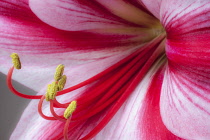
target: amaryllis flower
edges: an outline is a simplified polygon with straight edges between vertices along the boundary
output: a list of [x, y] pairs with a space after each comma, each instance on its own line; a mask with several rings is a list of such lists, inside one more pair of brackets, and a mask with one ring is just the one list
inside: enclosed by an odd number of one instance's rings
[[[33, 99], [25, 110], [10, 139], [29, 140], [37, 140], [78, 139], [85, 140], [89, 139], [104, 140], [172, 140], [177, 139], [210, 140], [210, 0], [89, 0], [1, 0], [0, 7], [0, 48], [1, 70], [4, 74], [11, 68], [8, 75], [8, 86], [16, 94], [24, 98]], [[55, 88], [54, 95], [46, 93], [47, 85], [55, 81], [51, 86], [59, 82], [60, 78], [54, 80], [53, 75], [58, 64], [64, 64], [65, 69], [63, 74], [67, 76], [67, 82], [63, 90]], [[25, 93], [19, 93], [12, 88], [11, 77], [32, 89], [38, 91], [38, 95], [29, 96]], [[14, 71], [9, 57], [12, 52], [18, 53], [22, 64], [22, 69]], [[74, 110], [66, 111], [74, 113], [65, 118], [63, 116], [65, 110], [72, 101]], [[45, 97], [49, 102], [44, 101]]]

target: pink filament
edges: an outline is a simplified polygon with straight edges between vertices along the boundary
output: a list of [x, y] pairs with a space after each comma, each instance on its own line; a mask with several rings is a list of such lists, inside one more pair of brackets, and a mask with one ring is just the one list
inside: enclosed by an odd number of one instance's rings
[[68, 129], [71, 119], [71, 115], [67, 120], [65, 124], [63, 133], [64, 137], [65, 140], [68, 140]]
[[56, 118], [58, 120], [63, 121], [61, 122], [66, 122], [66, 119], [62, 117], [57, 115], [54, 110], [53, 106], [53, 102], [54, 101], [50, 100], [50, 109], [51, 113], [55, 119]]
[[58, 120], [56, 118], [47, 116], [43, 114], [42, 109], [43, 100], [45, 99], [45, 95], [43, 95], [40, 100], [38, 104], [38, 112], [42, 118], [46, 119], [47, 120]]

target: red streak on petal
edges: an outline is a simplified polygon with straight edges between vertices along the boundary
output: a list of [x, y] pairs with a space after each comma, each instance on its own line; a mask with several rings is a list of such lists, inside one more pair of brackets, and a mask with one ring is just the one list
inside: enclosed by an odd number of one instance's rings
[[[68, 129], [69, 137], [73, 137], [74, 133], [79, 139], [78, 135], [83, 135], [83, 130], [88, 129], [91, 131], [88, 135], [81, 139], [89, 139], [95, 136], [112, 118], [126, 100], [132, 93], [148, 71], [151, 67], [164, 53], [164, 40], [163, 42], [164, 35], [158, 37], [135, 52], [124, 59], [93, 77], [79, 84], [60, 92], [59, 91], [60, 95], [74, 90], [89, 84], [94, 83], [92, 87], [89, 88], [82, 94], [76, 99], [78, 103], [77, 109], [75, 110], [74, 114], [71, 119], [70, 127]], [[53, 140], [62, 139], [63, 135], [61, 132], [60, 134], [54, 137]], [[67, 105], [67, 103], [61, 105], [63, 106]], [[90, 125], [91, 122], [94, 125]], [[102, 116], [102, 120], [100, 119]]]
[[163, 55], [164, 50], [163, 49], [164, 44], [164, 40], [157, 48], [154, 52], [149, 59], [142, 68], [137, 74], [128, 87], [117, 101], [104, 117], [95, 128], [84, 137], [81, 139], [79, 140], [85, 140], [93, 138], [96, 134], [100, 132], [107, 124], [117, 112], [126, 100], [132, 93], [135, 89], [139, 83], [144, 77], [147, 72], [151, 67], [157, 59], [158, 58], [162, 55]]
[[[135, 75], [139, 70], [146, 62], [147, 61], [154, 50], [150, 49], [144, 51], [136, 57], [129, 63], [124, 67], [119, 70], [115, 75], [110, 77], [109, 79], [102, 83], [92, 90], [90, 90], [90, 95], [91, 93], [93, 99], [94, 95], [95, 95], [103, 93], [105, 94], [98, 100], [91, 100], [91, 98], [85, 97], [83, 97], [83, 96], [76, 100], [79, 102], [82, 102], [82, 104], [87, 100], [91, 102], [95, 102], [95, 104], [89, 112], [88, 110], [88, 116], [92, 116], [96, 113], [100, 112], [114, 101], [116, 101], [123, 93], [128, 87], [131, 82], [135, 77]], [[81, 117], [80, 118], [80, 119], [84, 119], [86, 115], [85, 115]], [[77, 120], [77, 118], [75, 118], [71, 120]], [[85, 109], [87, 104], [85, 104], [84, 107]], [[77, 112], [81, 111], [82, 110], [77, 110]], [[103, 88], [106, 87], [105, 89]], [[79, 100], [82, 99], [84, 100]], [[94, 93], [93, 91], [94, 89]]]
[[150, 48], [159, 42], [165, 37], [163, 36], [159, 36], [152, 41], [132, 54], [120, 61], [107, 69], [94, 76], [89, 79], [86, 80], [76, 85], [71, 87], [58, 92], [57, 95], [57, 96], [62, 95], [64, 94], [72, 91], [82, 87], [91, 83], [94, 82], [102, 77], [107, 74], [117, 69], [121, 66], [123, 66], [126, 64], [124, 63], [129, 63], [132, 58], [138, 55], [139, 55], [140, 52], [146, 48]]
[[140, 139], [161, 139], [166, 140], [164, 139], [171, 140], [176, 140], [180, 139], [169, 131], [165, 126], [162, 121], [162, 119], [160, 113], [160, 108], [159, 106], [161, 89], [164, 75], [164, 67], [162, 66], [155, 74], [151, 82], [146, 94], [145, 100], [144, 100], [142, 108], [139, 113], [140, 113], [140, 117], [141, 119], [139, 123], [140, 133], [139, 135]]

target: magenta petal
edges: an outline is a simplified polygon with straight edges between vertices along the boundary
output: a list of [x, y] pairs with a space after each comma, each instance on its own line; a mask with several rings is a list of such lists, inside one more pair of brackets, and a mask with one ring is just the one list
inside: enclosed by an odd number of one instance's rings
[[186, 139], [204, 139], [206, 140], [210, 138], [210, 111], [209, 107], [210, 101], [209, 90], [210, 92], [209, 83], [205, 82], [199, 78], [185, 76], [186, 72], [173, 70], [169, 67], [166, 72], [161, 95], [161, 105], [160, 103], [161, 111], [161, 115], [164, 123], [169, 130], [176, 135]]
[[147, 9], [156, 17], [159, 19], [160, 19], [160, 16], [161, 4], [163, 0], [138, 0], [140, 4], [141, 3], [144, 4]]
[[107, 140], [111, 139], [122, 140], [126, 140], [130, 139], [137, 140], [147, 140], [147, 138], [143, 137], [142, 136], [146, 133], [145, 129], [139, 130], [141, 129], [139, 125], [142, 125], [144, 128], [144, 122], [141, 121], [143, 112], [142, 112], [141, 108], [145, 107], [144, 106], [144, 100], [146, 95], [148, 91], [149, 86], [153, 76], [164, 62], [157, 61], [157, 62], [148, 72], [143, 79], [136, 88], [132, 94], [123, 105], [119, 110], [117, 113], [102, 131], [95, 136], [94, 139], [97, 140], [103, 138], [107, 139]]
[[176, 136], [167, 129], [163, 123], [162, 120], [160, 113], [160, 106], [159, 108], [160, 102], [160, 96], [162, 83], [164, 76], [164, 72], [165, 68], [163, 67], [155, 73], [153, 77], [147, 90], [147, 93], [144, 100], [143, 99], [143, 104], [141, 110], [139, 111], [140, 119], [139, 126], [138, 126], [140, 130], [139, 137], [142, 140], [151, 140], [155, 139], [160, 140], [178, 140], [182, 139]]
[[[98, 58], [105, 57], [110, 54], [110, 50], [113, 52], [116, 52], [116, 50], [122, 50], [119, 47], [123, 49], [133, 46], [141, 44], [141, 37], [146, 35], [140, 31], [133, 31], [137, 29], [130, 29], [126, 28], [114, 33], [107, 32], [103, 33], [77, 32], [72, 32], [62, 31], [51, 27], [41, 21], [33, 14], [28, 5], [28, 3], [17, 1], [10, 1], [6, 2], [4, 1], [0, 3], [0, 12], [0, 43], [2, 51], [13, 52], [20, 52], [26, 54], [44, 54], [48, 55], [54, 53], [54, 54], [65, 53], [69, 53], [65, 57], [70, 55], [71, 59], [76, 57], [78, 59], [92, 59], [91, 56], [95, 57], [93, 59]], [[87, 56], [87, 50], [93, 52]], [[95, 52], [100, 50], [100, 56]], [[83, 52], [86, 55], [82, 55]], [[93, 56], [94, 54], [98, 56]], [[68, 52], [72, 52], [71, 54]]]
[[164, 123], [169, 130], [173, 133], [183, 138], [190, 139], [203, 139], [207, 140], [210, 139], [210, 81], [209, 83], [210, 75], [210, 53], [209, 49], [210, 43], [210, 19], [209, 21], [210, 13], [210, 5], [209, 1], [186, 1], [188, 2], [179, 3], [179, 9], [177, 10], [172, 8], [168, 10], [165, 17], [163, 21], [168, 32], [168, 39], [166, 49], [168, 60], [168, 66], [166, 70], [162, 88], [161, 99], [161, 114]]

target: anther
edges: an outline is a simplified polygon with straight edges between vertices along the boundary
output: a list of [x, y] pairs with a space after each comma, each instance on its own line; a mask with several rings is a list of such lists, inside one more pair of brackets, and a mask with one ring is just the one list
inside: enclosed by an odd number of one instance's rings
[[65, 65], [61, 64], [57, 66], [56, 71], [54, 76], [54, 80], [57, 81], [59, 81], [61, 78], [63, 74], [64, 70], [64, 66]]
[[72, 101], [66, 109], [64, 113], [64, 118], [68, 119], [72, 114], [75, 110], [77, 105], [77, 101]]
[[52, 82], [52, 84], [48, 85], [47, 92], [45, 96], [46, 96], [45, 99], [46, 97], [46, 101], [53, 100], [54, 100], [58, 90], [58, 84], [56, 82]]
[[66, 75], [63, 75], [59, 81], [58, 80], [58, 85], [59, 91], [63, 90], [64, 87], [66, 83], [67, 78]]
[[13, 53], [9, 56], [12, 58], [12, 62], [15, 68], [17, 69], [21, 69], [21, 64], [20, 59], [17, 53]]
[[48, 84], [47, 89], [45, 96], [46, 101], [49, 101], [50, 99], [49, 95], [51, 86], [51, 84]]

